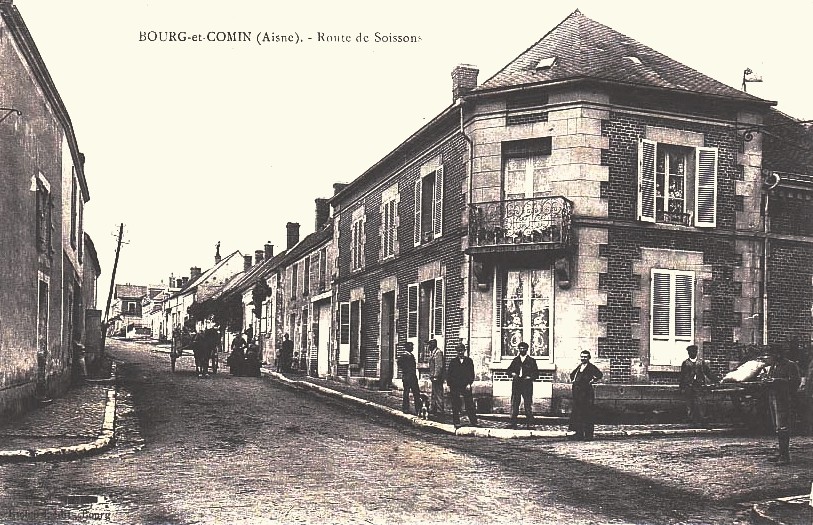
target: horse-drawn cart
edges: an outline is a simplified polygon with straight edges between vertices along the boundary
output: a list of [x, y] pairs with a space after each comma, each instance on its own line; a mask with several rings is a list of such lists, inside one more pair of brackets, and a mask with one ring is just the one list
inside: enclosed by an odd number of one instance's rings
[[175, 372], [177, 359], [184, 355], [184, 350], [191, 350], [195, 358], [196, 370], [199, 376], [207, 376], [210, 366], [213, 374], [217, 372], [219, 363], [218, 354], [220, 343], [220, 336], [219, 331], [213, 328], [207, 329], [202, 332], [196, 332], [184, 329], [176, 328], [173, 332], [170, 354], [172, 372]]

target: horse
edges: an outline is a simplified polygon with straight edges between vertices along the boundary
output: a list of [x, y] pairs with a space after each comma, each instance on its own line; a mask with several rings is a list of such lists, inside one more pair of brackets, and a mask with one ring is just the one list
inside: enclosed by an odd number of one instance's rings
[[[209, 367], [209, 363], [216, 354], [219, 343], [220, 337], [219, 331], [214, 328], [209, 328], [197, 334], [192, 345], [196, 366], [196, 372], [199, 377], [208, 377]], [[213, 365], [213, 371], [215, 370]]]

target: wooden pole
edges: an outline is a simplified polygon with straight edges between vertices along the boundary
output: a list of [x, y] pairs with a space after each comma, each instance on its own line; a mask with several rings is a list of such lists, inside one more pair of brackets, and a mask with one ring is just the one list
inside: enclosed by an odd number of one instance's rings
[[106, 307], [105, 314], [105, 320], [103, 324], [103, 333], [106, 334], [106, 332], [109, 320], [109, 312], [112, 300], [113, 290], [114, 292], [115, 279], [122, 241], [123, 231], [123, 223], [121, 223], [119, 231], [116, 250], [114, 263]]

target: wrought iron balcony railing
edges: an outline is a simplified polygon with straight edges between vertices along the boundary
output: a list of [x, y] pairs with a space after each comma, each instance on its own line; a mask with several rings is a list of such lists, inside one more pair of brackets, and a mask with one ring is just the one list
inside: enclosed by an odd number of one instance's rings
[[514, 245], [569, 245], [571, 240], [571, 219], [573, 203], [565, 197], [543, 197], [476, 203], [470, 205], [470, 246], [476, 247]]

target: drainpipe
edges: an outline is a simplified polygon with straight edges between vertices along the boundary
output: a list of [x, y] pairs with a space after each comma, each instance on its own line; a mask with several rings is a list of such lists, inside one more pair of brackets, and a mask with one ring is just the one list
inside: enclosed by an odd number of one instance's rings
[[769, 224], [770, 220], [769, 215], [769, 205], [770, 191], [774, 189], [779, 183], [781, 179], [777, 172], [771, 172], [765, 182], [766, 186], [764, 209], [763, 229], [764, 237], [762, 259], [762, 273], [763, 293], [762, 299], [763, 319], [762, 328], [763, 332], [762, 337], [764, 347], [768, 345], [768, 294], [767, 287], [768, 281], [767, 262], [769, 255], [770, 242], [769, 237], [770, 231]]
[[[468, 206], [467, 213], [470, 213], [472, 200], [472, 184], [473, 162], [473, 143], [470, 137], [467, 136], [464, 129], [464, 108], [465, 98], [459, 97], [457, 103], [460, 109], [460, 132], [468, 146], [469, 156], [467, 168], [467, 187], [468, 197], [467, 202]], [[467, 329], [468, 355], [471, 355], [472, 294], [472, 288], [473, 266], [472, 255], [468, 255], [468, 273], [467, 302], [468, 312]], [[471, 218], [469, 214], [468, 221], [470, 233], [470, 223]], [[472, 242], [469, 234], [469, 242]]]

